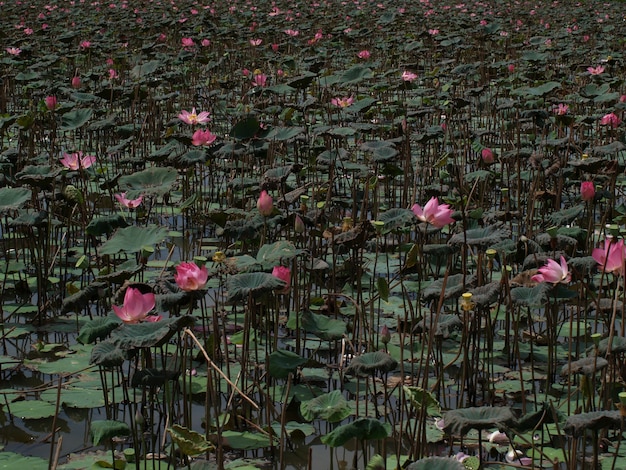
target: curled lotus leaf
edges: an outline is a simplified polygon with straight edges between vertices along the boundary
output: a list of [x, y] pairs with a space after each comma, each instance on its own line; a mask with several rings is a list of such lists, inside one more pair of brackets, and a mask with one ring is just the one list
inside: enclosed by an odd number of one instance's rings
[[131, 434], [128, 424], [119, 421], [111, 420], [98, 420], [91, 422], [90, 430], [94, 445], [98, 445], [102, 442], [120, 436], [127, 436]]
[[333, 390], [333, 391], [319, 396], [301, 403], [300, 408], [301, 413], [304, 419], [308, 421], [312, 421], [316, 419], [323, 419], [331, 423], [342, 421], [352, 414], [352, 409], [340, 390]]
[[27, 188], [15, 188], [5, 187], [0, 189], [0, 213], [10, 210], [15, 210], [21, 208], [32, 196], [32, 191]]
[[111, 238], [102, 244], [99, 251], [101, 255], [113, 255], [121, 252], [128, 253], [133, 253], [140, 252], [145, 246], [153, 246], [163, 241], [166, 237], [168, 233], [167, 228], [154, 225], [142, 227], [132, 225], [127, 227], [118, 229]]
[[466, 470], [466, 467], [459, 461], [452, 457], [429, 457], [415, 462], [406, 467], [406, 470]]
[[608, 366], [608, 361], [602, 357], [592, 356], [593, 357], [588, 357], [577, 360], [563, 366], [561, 370], [561, 376], [567, 376], [571, 374], [582, 374], [590, 376], [603, 369]]
[[268, 356], [269, 364], [268, 368], [271, 376], [281, 379], [289, 377], [289, 373], [296, 372], [297, 368], [305, 364], [307, 360], [297, 354], [286, 350], [280, 349], [273, 352]]
[[176, 424], [169, 428], [168, 431], [172, 437], [172, 439], [179, 447], [182, 453], [189, 456], [193, 456], [201, 454], [215, 448], [212, 444], [205, 439], [203, 435], [199, 433]]
[[106, 317], [95, 317], [81, 327], [77, 340], [82, 344], [90, 344], [96, 341], [96, 340], [105, 338], [116, 328], [120, 325], [120, 321], [117, 317], [110, 316]]
[[578, 206], [571, 207], [554, 212], [550, 213], [549, 218], [551, 224], [557, 226], [566, 225], [571, 223], [581, 215], [585, 207], [583, 204], [576, 205]]
[[594, 156], [597, 155], [601, 156], [614, 155], [626, 149], [626, 145], [618, 140], [616, 140], [611, 143], [606, 145], [594, 147], [592, 151]]
[[510, 238], [510, 232], [506, 229], [493, 225], [489, 225], [489, 226], [471, 229], [461, 233], [457, 233], [451, 237], [448, 243], [452, 245], [462, 245], [466, 242], [468, 246], [478, 247], [483, 249], [496, 244], [505, 239]]
[[329, 341], [338, 340], [342, 338], [346, 332], [347, 326], [345, 322], [341, 320], [332, 318], [322, 314], [316, 314], [306, 309], [302, 314], [301, 321], [301, 326], [306, 332], [311, 333], [323, 340]]
[[101, 298], [105, 295], [108, 283], [96, 281], [91, 283], [83, 289], [76, 293], [63, 299], [62, 308], [62, 313], [74, 312], [78, 313], [92, 302]]
[[512, 300], [514, 304], [526, 306], [536, 306], [546, 302], [547, 296], [547, 289], [543, 282], [543, 284], [539, 284], [533, 287], [526, 287], [522, 286], [511, 289], [510, 294]]
[[111, 339], [120, 348], [126, 350], [136, 348], [154, 347], [159, 346], [165, 343], [176, 334], [186, 327], [192, 326], [195, 319], [191, 316], [182, 316], [154, 322], [147, 322], [135, 324], [124, 324], [111, 332]]
[[477, 280], [475, 275], [454, 274], [432, 282], [422, 293], [425, 300], [429, 301], [438, 299], [441, 295], [442, 291], [444, 291], [444, 299], [460, 297], [463, 292], [467, 291], [472, 284]]
[[109, 340], [98, 343], [94, 346], [91, 353], [90, 363], [107, 368], [117, 367], [122, 365], [129, 356], [128, 351], [125, 351], [119, 348], [116, 344]]
[[226, 287], [228, 291], [227, 302], [233, 302], [246, 299], [250, 295], [255, 298], [261, 296], [262, 294], [271, 292], [277, 289], [281, 289], [285, 287], [286, 283], [271, 274], [262, 272], [254, 272], [252, 273], [242, 273], [230, 276], [226, 282]]
[[176, 169], [171, 167], [150, 167], [145, 170], [122, 176], [119, 181], [120, 188], [128, 193], [125, 196], [131, 199], [144, 195], [151, 195], [162, 196], [171, 190], [177, 179], [178, 173]]
[[612, 339], [608, 337], [601, 340], [598, 345], [598, 354], [602, 355], [606, 355], [609, 350], [609, 340], [611, 340], [611, 344], [610, 351], [615, 354], [620, 353], [626, 352], [626, 338], [619, 336], [614, 336]]
[[506, 428], [515, 424], [515, 417], [509, 407], [474, 407], [447, 411], [444, 415], [444, 421], [445, 425], [444, 430], [448, 434], [464, 436], [469, 430], [474, 429], [478, 431], [491, 428]]
[[383, 222], [383, 233], [388, 233], [396, 230], [400, 230], [406, 227], [408, 227], [416, 223], [417, 219], [411, 210], [402, 208], [393, 208], [381, 213], [378, 217], [378, 221]]
[[177, 381], [180, 375], [180, 370], [167, 370], [161, 369], [147, 368], [136, 371], [131, 380], [131, 386], [135, 388], [144, 387], [159, 387], [164, 385], [169, 381]]
[[94, 236], [109, 235], [119, 228], [123, 228], [129, 226], [129, 224], [123, 216], [119, 214], [108, 214], [92, 219], [86, 227], [86, 234]]
[[454, 328], [462, 325], [462, 322], [458, 315], [454, 314], [432, 314], [422, 320], [417, 324], [417, 328], [420, 328], [424, 330], [428, 330], [435, 329], [435, 336], [442, 336], [445, 338], [449, 338], [450, 330]]
[[501, 283], [498, 281], [494, 281], [492, 282], [476, 288], [469, 291], [472, 295], [471, 301], [475, 304], [480, 307], [486, 307], [493, 303], [497, 301], [500, 293], [501, 287]]
[[371, 375], [377, 372], [387, 373], [397, 368], [398, 362], [387, 353], [383, 351], [376, 351], [362, 354], [353, 358], [345, 372], [349, 374], [353, 374], [363, 376]]
[[597, 431], [604, 428], [619, 429], [622, 425], [622, 417], [619, 410], [613, 411], [599, 411], [583, 413], [569, 416], [564, 426], [564, 430], [566, 433], [575, 437], [581, 436], [587, 430]]
[[390, 425], [386, 423], [384, 424], [373, 418], [360, 418], [350, 423], [340, 426], [321, 438], [323, 443], [332, 447], [337, 447], [342, 445], [354, 438], [361, 440], [378, 440], [388, 438], [390, 431]]

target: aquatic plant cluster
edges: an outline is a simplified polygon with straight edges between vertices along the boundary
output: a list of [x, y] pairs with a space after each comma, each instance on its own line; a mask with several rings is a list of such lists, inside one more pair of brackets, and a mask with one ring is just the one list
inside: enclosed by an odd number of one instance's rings
[[335, 468], [477, 468], [490, 465], [565, 468], [621, 468], [626, 462], [622, 436], [626, 411], [624, 194], [626, 86], [623, 27], [626, 10], [624, 2], [376, 1], [174, 1], [48, 2], [7, 0], [1, 3], [0, 95], [1, 337], [0, 463], [8, 468]]

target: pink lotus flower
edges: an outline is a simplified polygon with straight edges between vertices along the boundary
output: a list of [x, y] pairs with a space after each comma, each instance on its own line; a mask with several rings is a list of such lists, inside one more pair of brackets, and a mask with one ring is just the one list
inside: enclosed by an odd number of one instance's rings
[[369, 50], [362, 50], [356, 55], [361, 59], [362, 59], [366, 60], [370, 58], [371, 54]]
[[404, 71], [401, 77], [403, 81], [408, 82], [412, 82], [418, 78], [417, 74], [414, 73], [409, 71]]
[[211, 45], [211, 41], [208, 39], [202, 39], [201, 44], [203, 47], [207, 47]]
[[263, 41], [261, 40], [263, 39], [252, 39], [249, 41], [251, 45], [256, 47], [257, 46], [261, 45]]
[[289, 291], [291, 283], [291, 272], [288, 267], [280, 266], [276, 266], [273, 268], [272, 275], [275, 277], [285, 282], [286, 286], [282, 289], [276, 292], [280, 294], [285, 294]]
[[434, 36], [439, 34], [439, 29], [429, 29], [428, 32], [429, 34]]
[[266, 87], [268, 78], [266, 74], [260, 73], [259, 74], [255, 74], [252, 81], [252, 84], [257, 87]]
[[589, 201], [594, 199], [595, 195], [595, 187], [593, 182], [591, 181], [585, 181], [581, 183], [580, 193], [581, 191], [581, 197], [583, 201]]
[[113, 69], [109, 69], [108, 72], [109, 76], [109, 80], [111, 80], [115, 79], [119, 77], [118, 73]]
[[567, 114], [569, 110], [569, 109], [568, 105], [559, 102], [558, 106], [554, 106], [553, 109], [553, 113], [559, 116], [562, 116]]
[[[112, 307], [116, 315], [125, 323], [138, 323], [139, 321], [147, 319], [149, 313], [155, 306], [155, 297], [154, 293], [150, 293], [142, 294], [140, 290], [135, 288], [129, 287], [126, 291], [124, 298], [124, 302], [122, 307], [114, 305]], [[159, 320], [157, 318], [151, 321]]]
[[196, 124], [202, 124], [210, 121], [209, 117], [210, 113], [208, 112], [202, 112], [198, 115], [196, 112], [195, 106], [190, 113], [184, 109], [177, 117], [184, 122], [191, 125]]
[[71, 86], [76, 89], [81, 87], [81, 80], [79, 76], [74, 76], [71, 81]]
[[492, 164], [494, 161], [494, 155], [493, 151], [489, 148], [483, 148], [481, 152], [481, 157], [484, 163], [487, 164]]
[[87, 40], [80, 42], [80, 47], [83, 49], [88, 49], [92, 46], [91, 45], [90, 41], [85, 41]]
[[272, 214], [273, 210], [273, 201], [272, 197], [268, 194], [266, 190], [263, 190], [261, 193], [259, 198], [257, 202], [257, 208], [261, 214], [266, 217]]
[[58, 103], [57, 100], [56, 96], [46, 96], [44, 100], [47, 109], [51, 111], [55, 109]]
[[284, 33], [292, 37], [295, 37], [299, 35], [299, 31], [291, 29], [286, 29], [288, 30], [284, 30]]
[[606, 238], [604, 249], [597, 248], [592, 251], [592, 257], [598, 262], [600, 269], [606, 272], [614, 272], [623, 273], [624, 261], [626, 257], [626, 254], [624, 246], [624, 240], [615, 241], [611, 238]]
[[564, 283], [570, 282], [571, 278], [571, 274], [569, 271], [567, 263], [564, 257], [560, 256], [560, 264], [552, 259], [548, 259], [545, 265], [541, 268], [539, 268], [539, 272], [530, 279], [536, 282], [549, 282], [553, 284]]
[[195, 43], [193, 39], [189, 37], [183, 37], [181, 40], [182, 46], [185, 48], [191, 48], [195, 46]]
[[605, 115], [601, 118], [600, 124], [603, 125], [609, 126], [613, 128], [617, 128], [621, 122], [620, 118], [615, 114], [614, 113], [610, 113]]
[[20, 48], [14, 47], [7, 47], [5, 50], [9, 55], [18, 56], [20, 55], [22, 51]]
[[96, 156], [83, 156], [83, 153], [79, 151], [69, 154], [64, 152], [64, 155], [60, 162], [65, 168], [75, 171], [81, 169], [86, 169], [93, 165], [96, 160]]
[[602, 74], [605, 70], [605, 67], [601, 65], [600, 65], [596, 67], [588, 67], [587, 70], [591, 75], [598, 75]]
[[515, 65], [513, 64], [509, 64], [507, 67], [508, 71], [511, 73], [513, 73], [515, 70]]
[[423, 222], [433, 225], [438, 228], [441, 228], [455, 221], [451, 216], [453, 210], [449, 208], [449, 205], [445, 204], [440, 205], [438, 200], [436, 197], [432, 197], [426, 204], [423, 209], [420, 205], [416, 204], [413, 205], [412, 210], [416, 217]]
[[345, 108], [349, 106], [354, 103], [354, 99], [353, 95], [348, 97], [337, 97], [332, 99], [331, 102], [334, 105], [341, 108]]
[[175, 281], [179, 288], [184, 291], [194, 291], [202, 289], [206, 285], [208, 278], [208, 272], [206, 266], [198, 267], [195, 263], [181, 262], [176, 268]]
[[194, 132], [192, 139], [192, 144], [195, 146], [208, 146], [212, 144], [217, 138], [216, 134], [212, 134], [209, 130], [203, 130], [199, 129]]
[[135, 199], [131, 200], [126, 198], [126, 192], [121, 192], [123, 193], [116, 194], [114, 195], [117, 201], [123, 206], [127, 208], [132, 209], [137, 207], [141, 204], [143, 200], [143, 196], [142, 195]]

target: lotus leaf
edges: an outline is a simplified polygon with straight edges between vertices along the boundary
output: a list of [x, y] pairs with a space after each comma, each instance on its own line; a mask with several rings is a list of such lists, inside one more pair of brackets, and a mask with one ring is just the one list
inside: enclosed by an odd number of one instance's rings
[[119, 318], [110, 316], [108, 317], [96, 317], [91, 320], [82, 327], [77, 338], [78, 341], [82, 344], [90, 344], [99, 339], [104, 339], [116, 328], [120, 325]]
[[30, 470], [48, 470], [49, 466], [48, 459], [44, 459], [36, 457], [25, 456], [12, 452], [6, 451], [0, 452], [0, 468], [10, 469], [27, 468]]
[[246, 450], [253, 450], [268, 447], [271, 445], [269, 435], [259, 433], [231, 431], [222, 431], [222, 437], [225, 441], [226, 446], [233, 449]]
[[464, 436], [471, 428], [479, 431], [491, 428], [506, 428], [515, 424], [515, 418], [510, 408], [506, 407], [485, 407], [474, 407], [447, 411], [444, 415], [444, 421], [445, 425], [444, 430], [447, 434]]
[[110, 340], [97, 343], [92, 350], [90, 361], [90, 363], [103, 367], [108, 368], [121, 366], [129, 356], [128, 351], [121, 350], [117, 345]]
[[464, 233], [457, 233], [451, 237], [448, 243], [455, 245], [461, 245], [467, 242], [467, 245], [485, 249], [500, 242], [505, 239], [510, 238], [510, 232], [507, 230], [496, 225], [490, 225], [485, 227], [466, 230]]
[[260, 128], [259, 120], [254, 116], [249, 116], [237, 122], [230, 131], [230, 135], [234, 138], [238, 140], [246, 140], [250, 139], [256, 135]]
[[461, 326], [462, 324], [461, 318], [456, 314], [431, 314], [419, 322], [417, 326], [426, 330], [435, 329], [435, 335], [440, 335], [448, 339], [451, 329]]
[[371, 375], [377, 372], [387, 373], [397, 368], [398, 362], [385, 352], [383, 351], [377, 351], [375, 352], [370, 352], [354, 357], [344, 372], [363, 376]]
[[161, 242], [166, 238], [168, 231], [166, 227], [150, 225], [152, 226], [141, 227], [132, 225], [127, 227], [118, 229], [109, 240], [102, 244], [99, 251], [101, 255], [113, 255], [121, 252], [128, 253], [132, 253], [139, 252], [146, 247], [153, 246]]
[[136, 371], [131, 380], [131, 386], [135, 388], [144, 387], [160, 387], [169, 381], [177, 381], [181, 373], [180, 370], [164, 370], [151, 368], [149, 369], [143, 369]]
[[539, 284], [533, 288], [527, 287], [516, 287], [511, 289], [510, 293], [512, 301], [517, 304], [527, 306], [536, 306], [545, 303], [547, 299], [546, 292], [546, 286]]
[[406, 470], [467, 470], [464, 464], [452, 457], [429, 457], [415, 462], [406, 467]]
[[32, 193], [30, 189], [26, 188], [15, 188], [5, 187], [0, 189], [0, 212], [5, 212], [9, 210], [15, 210], [21, 208], [25, 202], [31, 199]]
[[106, 234], [108, 235], [112, 233], [118, 228], [123, 228], [129, 225], [127, 221], [119, 214], [108, 214], [92, 219], [87, 226], [86, 231], [87, 234], [95, 236], [100, 236]]
[[93, 109], [89, 108], [81, 108], [65, 113], [62, 117], [61, 130], [66, 131], [73, 130], [81, 127], [90, 119], [93, 114]]
[[611, 353], [616, 354], [626, 352], [626, 338], [619, 336], [614, 336], [611, 338], [608, 337], [603, 339], [599, 342], [598, 349], [598, 353], [602, 355], [606, 355], [609, 349], [609, 341], [611, 339], [611, 346], [610, 349]]
[[551, 212], [549, 215], [550, 222], [554, 225], [558, 226], [565, 225], [569, 224], [579, 217], [582, 213], [584, 209], [584, 204], [575, 206], [560, 210], [555, 212]]
[[269, 363], [269, 368], [268, 370], [271, 376], [280, 379], [284, 379], [288, 377], [289, 373], [293, 373], [301, 366], [307, 362], [307, 360], [295, 353], [283, 349], [274, 350], [268, 357]]
[[583, 435], [587, 429], [596, 431], [605, 428], [619, 429], [622, 425], [622, 418], [619, 410], [613, 411], [599, 411], [583, 413], [569, 416], [563, 428], [566, 433], [575, 437]]
[[428, 287], [423, 290], [422, 295], [426, 301], [437, 300], [440, 298], [442, 291], [444, 291], [444, 299], [455, 298], [460, 297], [463, 292], [467, 291], [476, 279], [475, 275], [471, 275], [455, 274], [432, 282]]
[[409, 399], [414, 408], [420, 411], [425, 410], [428, 416], [437, 417], [441, 417], [441, 407], [438, 401], [432, 393], [420, 387], [412, 386], [403, 386], [404, 393]]
[[119, 348], [126, 350], [135, 348], [158, 347], [167, 342], [184, 328], [193, 325], [195, 319], [191, 316], [184, 316], [171, 318], [154, 322], [147, 322], [136, 324], [123, 324], [111, 333], [111, 340], [117, 344]]
[[277, 289], [285, 288], [285, 282], [268, 273], [258, 272], [253, 273], [242, 273], [231, 276], [227, 279], [226, 286], [228, 293], [228, 302], [233, 302], [247, 299], [249, 295], [256, 298], [263, 294], [271, 292]]
[[91, 422], [91, 426], [90, 430], [94, 445], [99, 445], [102, 441], [107, 441], [115, 437], [122, 436], [127, 436], [131, 434], [128, 424], [119, 421], [109, 420], [97, 420]]
[[383, 233], [388, 233], [397, 230], [401, 230], [416, 223], [417, 220], [414, 214], [411, 210], [402, 208], [393, 208], [379, 214], [378, 221], [383, 222]]
[[82, 290], [63, 299], [62, 313], [73, 312], [79, 313], [84, 308], [88, 306], [92, 301], [96, 301], [104, 295], [108, 286], [105, 282], [93, 282]]
[[45, 401], [39, 400], [22, 400], [24, 401], [12, 402], [9, 408], [12, 415], [22, 419], [38, 419], [51, 417], [55, 415], [57, 411], [55, 405]]
[[312, 421], [316, 419], [323, 419], [331, 423], [340, 422], [352, 414], [352, 408], [344, 397], [340, 390], [333, 390], [333, 391], [304, 402], [300, 403], [300, 411], [304, 419], [308, 421]]
[[316, 314], [306, 309], [302, 314], [301, 319], [301, 327], [308, 333], [313, 334], [323, 340], [330, 341], [342, 339], [346, 332], [346, 323], [343, 321], [338, 319], [334, 319], [322, 314]]
[[145, 63], [137, 65], [132, 69], [130, 73], [132, 78], [136, 80], [143, 78], [154, 73], [158, 68], [162, 66], [162, 63], [158, 60], [152, 60]]
[[199, 433], [176, 424], [169, 428], [168, 431], [172, 437], [172, 439], [180, 449], [180, 450], [184, 455], [193, 456], [201, 454], [211, 450], [215, 447], [205, 439], [203, 435]]
[[287, 263], [297, 256], [303, 253], [303, 250], [297, 248], [289, 241], [282, 240], [271, 244], [264, 244], [259, 250], [257, 254], [257, 261], [263, 266], [269, 269], [270, 268], [281, 263]]
[[120, 188], [127, 191], [126, 196], [131, 199], [144, 195], [151, 195], [162, 196], [170, 191], [176, 181], [178, 174], [176, 169], [169, 167], [152, 167], [145, 170], [128, 175], [122, 176], [119, 181]]
[[351, 439], [355, 438], [359, 440], [377, 440], [384, 439], [389, 436], [390, 430], [390, 424], [384, 423], [372, 418], [361, 418], [349, 423], [338, 427], [325, 436], [322, 436], [321, 441], [325, 444], [334, 447], [342, 446]]

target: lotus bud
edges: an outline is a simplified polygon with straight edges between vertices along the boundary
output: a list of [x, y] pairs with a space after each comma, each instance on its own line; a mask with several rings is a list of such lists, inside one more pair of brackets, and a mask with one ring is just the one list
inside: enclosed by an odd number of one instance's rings
[[390, 342], [391, 336], [390, 332], [387, 326], [388, 325], [383, 325], [381, 329], [380, 335], [380, 339], [383, 344], [386, 345]]
[[273, 210], [273, 200], [267, 191], [263, 190], [257, 202], [257, 208], [262, 216], [266, 217], [272, 214]]
[[305, 225], [301, 217], [297, 214], [296, 214], [294, 222], [294, 231], [299, 234], [304, 233], [305, 229]]
[[56, 107], [58, 102], [56, 96], [46, 96], [44, 100], [47, 109], [51, 111], [53, 111]]
[[492, 164], [494, 161], [494, 155], [493, 151], [489, 148], [485, 148], [481, 150], [481, 155], [482, 161], [486, 164]]

